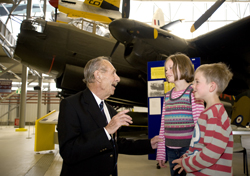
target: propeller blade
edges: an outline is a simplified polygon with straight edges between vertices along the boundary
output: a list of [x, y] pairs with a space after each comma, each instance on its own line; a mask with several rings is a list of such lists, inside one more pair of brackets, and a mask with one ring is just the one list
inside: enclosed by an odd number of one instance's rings
[[196, 21], [192, 26], [190, 30], [192, 32], [193, 32], [199, 28], [214, 12], [226, 1], [224, 0], [217, 0], [215, 4], [208, 9], [201, 17], [197, 20]]
[[122, 13], [122, 18], [129, 18], [130, 8], [130, 0], [123, 0]]
[[110, 55], [111, 58], [113, 54], [117, 48], [120, 42], [118, 41], [117, 41]]

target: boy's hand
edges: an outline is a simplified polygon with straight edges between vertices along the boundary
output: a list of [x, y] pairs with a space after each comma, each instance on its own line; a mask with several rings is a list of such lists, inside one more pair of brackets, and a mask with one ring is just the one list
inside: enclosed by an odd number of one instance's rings
[[187, 157], [187, 154], [183, 154], [180, 158], [184, 158]]
[[172, 161], [173, 165], [175, 163], [178, 165], [174, 165], [176, 166], [172, 169], [175, 170], [179, 168], [181, 169], [178, 171], [178, 175], [179, 174], [183, 171], [183, 169], [181, 165], [182, 158], [180, 158]]

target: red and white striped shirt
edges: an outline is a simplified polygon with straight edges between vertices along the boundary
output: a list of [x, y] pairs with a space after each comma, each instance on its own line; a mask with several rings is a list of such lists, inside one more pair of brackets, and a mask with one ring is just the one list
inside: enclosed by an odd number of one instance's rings
[[219, 103], [215, 104], [202, 112], [196, 124], [193, 137], [190, 143], [189, 150], [185, 153], [189, 156], [182, 159], [182, 166], [186, 171], [188, 176], [194, 175], [197, 176], [213, 175], [224, 176], [232, 176], [233, 172], [232, 166], [233, 148], [233, 136], [230, 121], [223, 105], [224, 104]]

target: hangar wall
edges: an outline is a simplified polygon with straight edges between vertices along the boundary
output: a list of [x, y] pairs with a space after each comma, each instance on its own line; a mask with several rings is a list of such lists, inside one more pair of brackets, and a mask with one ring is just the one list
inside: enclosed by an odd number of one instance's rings
[[[0, 103], [0, 126], [5, 125], [13, 125], [15, 120], [15, 118], [19, 118], [19, 106], [21, 101], [20, 100], [20, 96], [19, 94], [15, 94]], [[27, 93], [26, 106], [26, 114], [25, 121], [26, 125], [32, 124], [33, 125], [35, 124], [35, 120], [37, 120], [37, 110], [38, 104], [37, 106], [38, 98], [38, 93], [34, 91], [28, 91]], [[53, 110], [59, 111], [60, 98], [56, 97], [57, 93], [58, 92], [43, 92], [42, 95], [41, 116], [43, 116]], [[11, 93], [0, 93], [1, 97], [3, 98], [9, 95]]]

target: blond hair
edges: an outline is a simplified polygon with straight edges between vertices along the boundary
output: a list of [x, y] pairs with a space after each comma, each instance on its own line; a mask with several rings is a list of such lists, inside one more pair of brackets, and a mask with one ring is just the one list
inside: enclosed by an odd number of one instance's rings
[[221, 62], [220, 63], [206, 64], [202, 65], [199, 67], [197, 69], [195, 73], [199, 72], [203, 72], [202, 73], [205, 78], [207, 82], [208, 83], [215, 82], [218, 88], [217, 89], [217, 94], [219, 95], [225, 90], [228, 85], [229, 81], [232, 79], [233, 75], [233, 74], [230, 70], [227, 65]]
[[172, 71], [173, 69], [174, 79], [175, 81], [178, 80], [178, 74], [177, 70], [179, 70], [180, 74], [180, 80], [185, 79], [188, 83], [193, 81], [194, 79], [194, 68], [192, 63], [190, 59], [187, 55], [181, 53], [177, 53], [173, 55], [171, 55], [166, 59], [165, 64], [168, 60], [172, 60], [173, 62], [173, 66]]

